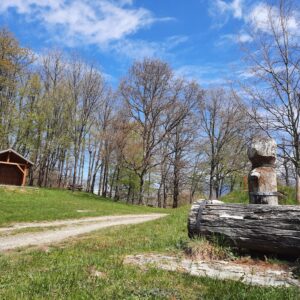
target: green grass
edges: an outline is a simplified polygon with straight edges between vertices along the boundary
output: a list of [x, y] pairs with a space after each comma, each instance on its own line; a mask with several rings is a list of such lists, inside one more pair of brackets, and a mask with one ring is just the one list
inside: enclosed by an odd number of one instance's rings
[[[245, 203], [245, 204], [249, 203], [249, 200], [248, 191], [242, 190], [236, 190], [221, 197], [221, 200], [227, 203]], [[278, 186], [278, 192], [279, 192], [285, 196], [283, 197], [279, 197], [279, 204], [284, 205], [298, 205], [298, 204], [295, 197], [295, 188], [291, 187], [283, 186]]]
[[[189, 207], [183, 207], [171, 211], [168, 217], [155, 221], [142, 224], [111, 228], [94, 232], [83, 237], [78, 237], [47, 249], [29, 249], [21, 251], [12, 251], [0, 255], [0, 299], [146, 299], [231, 299], [299, 299], [299, 291], [295, 288], [265, 288], [249, 286], [233, 281], [221, 281], [204, 278], [195, 277], [179, 273], [152, 269], [145, 270], [134, 266], [124, 266], [122, 262], [126, 255], [149, 252], [170, 253], [178, 253], [182, 251], [182, 245], [188, 242], [186, 224]], [[111, 204], [113, 213], [153, 211], [152, 209], [134, 207], [95, 198], [91, 199], [85, 194], [72, 195], [67, 192], [40, 190], [39, 195], [41, 203], [48, 202], [42, 197], [46, 196], [53, 206], [58, 200], [51, 199], [51, 195], [59, 198], [63, 208], [65, 199], [72, 209], [84, 206], [99, 205], [99, 213], [102, 207], [108, 210]], [[11, 197], [23, 207], [29, 199], [19, 198], [15, 195]], [[33, 216], [53, 216], [45, 212], [37, 213], [37, 205], [36, 203]], [[102, 271], [103, 277], [94, 277], [92, 270]], [[61, 211], [59, 216], [64, 216]], [[48, 206], [44, 206], [46, 211]]]
[[236, 191], [234, 191], [223, 196], [220, 200], [221, 200], [227, 203], [245, 203], [245, 204], [249, 203], [249, 200], [248, 191], [234, 190]]
[[[113, 215], [126, 214], [145, 213], [162, 211], [154, 208], [129, 205], [122, 203], [116, 203], [109, 199], [105, 199], [91, 194], [80, 192], [76, 192], [72, 193], [71, 191], [50, 189], [23, 189], [17, 188], [12, 190], [4, 188], [0, 188], [0, 226], [8, 225], [8, 224], [16, 222], [24, 222], [61, 219], [77, 218], [89, 216], [96, 216]], [[77, 212], [77, 210], [88, 210], [85, 212]]]
[[286, 197], [279, 198], [279, 203], [283, 205], [298, 205], [297, 201], [296, 200], [296, 192], [295, 188], [291, 187], [283, 186], [279, 186], [278, 189], [279, 192], [281, 193]]

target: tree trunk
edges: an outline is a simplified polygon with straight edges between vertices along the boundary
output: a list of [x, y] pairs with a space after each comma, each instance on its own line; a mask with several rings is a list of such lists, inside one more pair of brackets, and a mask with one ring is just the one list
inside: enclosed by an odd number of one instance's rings
[[99, 197], [101, 194], [102, 184], [103, 170], [103, 162], [102, 160], [101, 165], [99, 179], [98, 192]]
[[161, 183], [160, 181], [160, 185], [157, 191], [157, 207], [162, 207], [161, 194]]
[[289, 170], [288, 161], [287, 159], [284, 159], [283, 166], [285, 171], [284, 174], [285, 182], [286, 186], [290, 186], [289, 174]]
[[80, 163], [80, 169], [79, 167], [80, 175], [80, 182], [79, 180], [80, 185], [83, 185], [84, 170], [85, 164], [85, 140], [83, 140], [82, 148], [81, 152]]
[[140, 177], [140, 181], [139, 194], [138, 204], [141, 205], [145, 203], [143, 203], [144, 201], [144, 177], [143, 173]]
[[120, 167], [118, 164], [116, 178], [115, 193], [114, 197], [117, 202], [120, 198], [119, 192], [119, 188], [120, 182], [119, 184], [120, 178]]
[[[180, 169], [179, 167], [181, 155], [180, 156], [180, 151], [176, 148], [174, 161], [173, 178], [173, 208], [177, 208], [178, 207], [179, 189], [179, 183]], [[180, 135], [176, 134], [176, 139], [178, 140], [179, 136]], [[177, 144], [179, 144], [179, 143], [177, 140]]]
[[173, 186], [174, 184], [173, 191], [173, 208], [177, 208], [178, 206], [179, 189], [179, 178], [177, 170], [175, 171], [174, 169], [174, 175]]
[[[91, 192], [90, 189], [91, 184], [92, 170], [92, 152], [93, 154], [92, 150], [89, 149], [88, 154], [89, 152], [88, 159], [88, 175], [86, 185], [86, 190], [87, 192]], [[88, 146], [89, 148], [90, 146], [90, 141]]]
[[117, 166], [116, 166], [111, 177], [110, 184], [110, 186], [109, 197], [112, 198], [113, 192], [113, 188], [115, 185], [115, 179], [117, 171]]
[[96, 175], [98, 174], [94, 173], [92, 177], [92, 179], [89, 190], [90, 193], [94, 194], [95, 185], [96, 179]]
[[61, 188], [63, 177], [65, 162], [65, 152], [67, 151], [63, 151], [63, 152], [62, 156], [60, 160], [61, 164], [60, 165], [59, 174], [58, 187]]
[[300, 169], [297, 169], [296, 174], [296, 199], [299, 204], [300, 202], [300, 174], [299, 176]]
[[236, 247], [266, 254], [268, 253], [277, 254], [293, 257], [300, 257], [300, 224], [299, 220], [300, 210], [300, 206], [287, 206], [253, 205], [212, 203], [211, 201], [198, 201], [192, 207], [189, 215], [188, 224], [188, 231], [189, 237], [203, 236], [207, 237], [220, 236]]
[[107, 197], [108, 185], [109, 168], [108, 165], [108, 157], [105, 157], [104, 164], [103, 176], [102, 189], [102, 195], [103, 197]]
[[66, 187], [69, 179], [69, 165], [70, 163], [68, 155], [66, 158], [66, 164], [64, 176], [63, 186]]
[[75, 160], [74, 169], [72, 182], [72, 186], [71, 189], [73, 193], [75, 191], [75, 187], [77, 178], [77, 172], [78, 160], [78, 156], [79, 155], [75, 154]]
[[131, 185], [129, 185], [127, 193], [127, 196], [126, 203], [129, 203], [130, 201], [131, 189]]
[[210, 174], [209, 185], [209, 199], [212, 200], [214, 198], [213, 193], [214, 188], [213, 181], [212, 173]]
[[167, 208], [168, 194], [166, 182], [166, 180], [164, 181], [163, 190], [163, 208]]

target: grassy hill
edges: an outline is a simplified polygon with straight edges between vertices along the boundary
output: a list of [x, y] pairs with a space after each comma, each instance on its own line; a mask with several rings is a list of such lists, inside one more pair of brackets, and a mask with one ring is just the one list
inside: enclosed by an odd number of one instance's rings
[[110, 199], [106, 199], [92, 194], [81, 192], [74, 192], [63, 190], [50, 189], [14, 188], [2, 188], [0, 190], [0, 226], [15, 222], [22, 222], [48, 220], [76, 218], [91, 216], [115, 215], [141, 213], [157, 212], [161, 211], [160, 209], [138, 206], [129, 205], [115, 202]]
[[[279, 204], [284, 205], [296, 205], [298, 204], [296, 200], [295, 199], [295, 189], [292, 187], [282, 186], [278, 186], [278, 191], [281, 195], [279, 198]], [[236, 190], [230, 193], [229, 193], [221, 198], [221, 200], [227, 203], [249, 203], [249, 200], [248, 191], [242, 190]]]
[[[299, 290], [292, 288], [264, 288], [245, 285], [239, 282], [214, 280], [207, 278], [200, 278], [173, 272], [151, 269], [143, 269], [122, 265], [125, 255], [149, 252], [172, 253], [182, 253], [182, 246], [188, 242], [186, 224], [189, 207], [185, 206], [175, 210], [168, 210], [169, 216], [159, 220], [138, 225], [133, 225], [100, 230], [87, 235], [69, 240], [54, 246], [27, 249], [23, 251], [13, 251], [0, 254], [0, 299], [189, 299], [299, 299]], [[94, 215], [154, 212], [163, 210], [125, 205], [82, 193], [73, 194], [67, 191], [49, 190], [29, 191], [25, 193], [0, 190], [0, 210], [4, 212], [4, 218], [1, 214], [1, 222], [24, 221], [60, 218], [81, 217], [77, 210], [82, 209], [95, 210], [85, 215]]]

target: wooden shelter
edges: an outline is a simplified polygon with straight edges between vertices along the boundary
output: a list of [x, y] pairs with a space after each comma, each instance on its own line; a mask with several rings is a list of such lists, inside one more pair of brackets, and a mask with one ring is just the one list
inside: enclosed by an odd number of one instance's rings
[[24, 186], [26, 182], [26, 178], [29, 170], [33, 163], [12, 149], [8, 149], [6, 150], [0, 151], [0, 184], [9, 185]]

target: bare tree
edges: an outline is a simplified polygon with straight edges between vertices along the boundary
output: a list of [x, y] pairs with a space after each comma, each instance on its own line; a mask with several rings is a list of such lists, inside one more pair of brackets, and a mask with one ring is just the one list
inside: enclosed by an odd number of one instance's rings
[[241, 156], [245, 155], [245, 149], [246, 141], [244, 138], [247, 127], [247, 119], [242, 109], [234, 101], [234, 97], [223, 89], [217, 90], [210, 90], [206, 92], [204, 101], [200, 103], [199, 109], [200, 127], [199, 134], [201, 137], [200, 151], [205, 153], [205, 159], [208, 165], [209, 191], [209, 198], [211, 199], [219, 197], [222, 191], [223, 183], [227, 176], [243, 168]]
[[134, 63], [128, 74], [121, 83], [120, 88], [120, 94], [127, 108], [129, 116], [134, 124], [133, 128], [136, 135], [136, 139], [141, 146], [141, 152], [139, 157], [135, 155], [136, 160], [131, 160], [125, 159], [127, 165], [139, 178], [140, 183], [139, 198], [139, 203], [143, 204], [144, 188], [144, 178], [148, 171], [160, 164], [154, 158], [159, 145], [164, 139], [184, 118], [185, 112], [176, 107], [176, 100], [183, 87], [183, 81], [178, 81], [174, 82], [172, 72], [168, 64], [158, 60], [144, 59], [143, 61]]
[[293, 164], [296, 170], [297, 178], [296, 186], [297, 190], [296, 197], [300, 204], [300, 128], [299, 124], [300, 120], [300, 49], [298, 9], [294, 1], [284, 0], [280, 0], [276, 6], [267, 6], [266, 16], [265, 20], [253, 19], [249, 27], [250, 32], [253, 40], [249, 47], [244, 46], [244, 50], [246, 55], [246, 60], [249, 65], [249, 71], [248, 82], [244, 83], [243, 87], [253, 104], [251, 115], [261, 129], [265, 131], [268, 135], [273, 135], [279, 141], [278, 146], [281, 151], [281, 155]]
[[68, 77], [68, 83], [71, 97], [70, 107], [72, 114], [72, 138], [74, 150], [74, 167], [72, 189], [74, 190], [77, 178], [79, 157], [80, 157], [80, 152], [84, 138], [91, 127], [95, 119], [94, 113], [102, 98], [104, 89], [104, 81], [98, 70], [91, 65], [88, 65], [76, 57], [75, 55], [69, 64]]
[[191, 152], [191, 145], [194, 140], [196, 132], [196, 121], [194, 113], [194, 108], [202, 101], [203, 93], [198, 84], [192, 82], [184, 85], [180, 94], [179, 94], [176, 106], [182, 113], [182, 118], [170, 133], [170, 159], [173, 172], [173, 208], [178, 207], [180, 191], [183, 190], [183, 185], [186, 181], [187, 174], [184, 173], [185, 169], [188, 169]]

